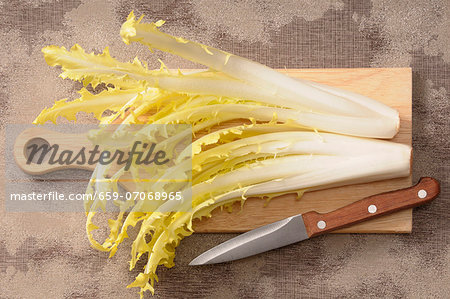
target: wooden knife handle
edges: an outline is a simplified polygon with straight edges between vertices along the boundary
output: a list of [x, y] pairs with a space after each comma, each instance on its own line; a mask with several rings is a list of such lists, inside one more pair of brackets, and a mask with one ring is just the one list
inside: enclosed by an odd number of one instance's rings
[[303, 220], [309, 237], [313, 237], [322, 234], [344, 227], [348, 226], [377, 217], [401, 210], [418, 206], [431, 201], [439, 195], [440, 190], [439, 181], [429, 177], [425, 177], [420, 179], [418, 183], [414, 186], [394, 191], [379, 194], [368, 197], [328, 213], [318, 213], [314, 211], [309, 212], [302, 215]]

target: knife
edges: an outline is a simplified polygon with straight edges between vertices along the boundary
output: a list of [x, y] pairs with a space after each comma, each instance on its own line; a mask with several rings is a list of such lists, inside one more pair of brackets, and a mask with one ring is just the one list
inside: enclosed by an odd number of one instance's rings
[[240, 235], [225, 242], [203, 253], [190, 262], [189, 265], [200, 265], [220, 263], [239, 259], [298, 242], [348, 226], [380, 216], [425, 204], [438, 196], [440, 191], [439, 181], [429, 177], [424, 177], [414, 186], [398, 190], [370, 196], [328, 213], [320, 213], [313, 211], [297, 215], [263, 226]]

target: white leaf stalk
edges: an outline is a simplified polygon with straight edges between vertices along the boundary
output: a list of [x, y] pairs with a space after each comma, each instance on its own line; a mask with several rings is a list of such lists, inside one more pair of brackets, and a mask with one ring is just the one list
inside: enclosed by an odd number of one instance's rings
[[[296, 80], [258, 63], [249, 60], [211, 47], [166, 34], [157, 29], [163, 23], [141, 23], [142, 17], [137, 21], [132, 12], [121, 28], [121, 35], [125, 43], [138, 42], [160, 50], [165, 51], [204, 65], [210, 68], [224, 73], [235, 79], [248, 83], [270, 94], [275, 95], [283, 106], [297, 105], [311, 109], [313, 113], [352, 117], [353, 125], [358, 127], [358, 120], [362, 118], [369, 119], [373, 121], [380, 120], [376, 125], [379, 133], [377, 137], [370, 133], [358, 136], [386, 138], [391, 138], [397, 133], [399, 126], [398, 112], [386, 106], [382, 109], [375, 105], [373, 100], [363, 97], [354, 96], [348, 97], [348, 93], [333, 92], [313, 84], [308, 84], [306, 80]], [[329, 132], [329, 128], [315, 127]], [[388, 124], [385, 126], [378, 128], [379, 124]]]

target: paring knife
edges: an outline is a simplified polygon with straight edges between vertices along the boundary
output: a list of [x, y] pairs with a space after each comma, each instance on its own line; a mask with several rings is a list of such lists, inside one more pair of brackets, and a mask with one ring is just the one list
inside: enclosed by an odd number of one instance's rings
[[220, 263], [239, 259], [308, 239], [347, 226], [404, 209], [415, 207], [431, 201], [438, 196], [440, 189], [438, 181], [429, 177], [424, 177], [414, 186], [398, 190], [370, 196], [328, 213], [322, 214], [312, 211], [294, 216], [263, 226], [240, 235], [225, 242], [203, 253], [191, 261], [189, 265], [199, 265]]

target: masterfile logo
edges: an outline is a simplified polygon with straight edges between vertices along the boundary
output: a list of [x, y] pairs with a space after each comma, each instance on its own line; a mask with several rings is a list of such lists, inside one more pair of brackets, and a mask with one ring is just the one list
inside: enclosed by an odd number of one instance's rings
[[116, 211], [150, 212], [157, 211], [188, 211], [191, 207], [192, 161], [192, 130], [191, 126], [182, 124], [116, 125], [96, 125], [62, 124], [41, 126], [19, 125], [8, 125], [6, 129], [6, 159], [16, 163], [7, 163], [5, 189], [8, 200], [5, 206], [8, 211], [81, 211], [94, 210], [111, 212]]
[[82, 165], [86, 164], [91, 165], [99, 164], [104, 165], [115, 163], [118, 165], [125, 165], [124, 171], [129, 170], [133, 162], [137, 165], [149, 165], [153, 163], [156, 165], [162, 165], [170, 162], [166, 157], [166, 152], [162, 150], [155, 151], [156, 143], [147, 144], [140, 141], [135, 141], [131, 147], [131, 150], [127, 152], [117, 149], [113, 151], [106, 150], [100, 151], [99, 145], [95, 145], [93, 149], [88, 150], [84, 146], [77, 152], [70, 150], [60, 150], [60, 146], [56, 144], [51, 145], [47, 144], [34, 144], [28, 145], [26, 149], [29, 153], [26, 164], [35, 163], [42, 164], [44, 159], [48, 158], [48, 164], [52, 165], [56, 164], [69, 166], [73, 164]]

